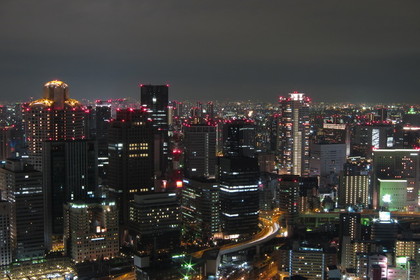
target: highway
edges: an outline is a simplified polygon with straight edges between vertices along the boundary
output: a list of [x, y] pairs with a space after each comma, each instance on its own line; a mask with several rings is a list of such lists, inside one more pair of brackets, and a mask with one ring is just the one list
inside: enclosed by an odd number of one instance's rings
[[[277, 211], [272, 214], [271, 219], [268, 219], [260, 217], [260, 220], [262, 224], [262, 229], [257, 233], [249, 240], [237, 243], [229, 244], [224, 245], [219, 248], [219, 256], [231, 253], [249, 248], [254, 246], [259, 245], [272, 239], [279, 233], [280, 227], [278, 221], [282, 213]], [[204, 252], [207, 251], [217, 249], [215, 248], [209, 248], [199, 251], [195, 252], [191, 254], [194, 258], [202, 258]]]

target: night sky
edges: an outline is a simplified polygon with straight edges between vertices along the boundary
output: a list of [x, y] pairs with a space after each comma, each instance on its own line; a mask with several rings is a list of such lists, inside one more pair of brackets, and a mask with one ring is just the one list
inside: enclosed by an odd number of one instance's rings
[[296, 90], [307, 93], [315, 102], [389, 102], [420, 103], [420, 0], [344, 1], [333, 0], [298, 1], [263, 1], [229, 0], [225, 1], [179, 0], [162, 1], [154, 0], [48, 0], [0, 0], [0, 101], [24, 101], [41, 96], [43, 82], [58, 78], [69, 84], [71, 98], [102, 98], [139, 97], [138, 83], [170, 84], [170, 100], [248, 100], [276, 101], [278, 96]]

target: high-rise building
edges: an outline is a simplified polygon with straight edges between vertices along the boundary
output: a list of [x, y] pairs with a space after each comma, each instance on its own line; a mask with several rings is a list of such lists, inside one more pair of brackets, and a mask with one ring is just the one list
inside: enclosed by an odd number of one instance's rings
[[370, 202], [369, 199], [370, 171], [370, 162], [369, 162], [362, 158], [352, 158], [347, 161], [344, 165], [344, 169], [340, 177], [340, 182], [338, 190], [338, 204], [342, 207], [356, 206], [360, 208], [367, 208]]
[[[418, 205], [418, 196], [420, 180], [420, 158], [419, 160], [420, 151], [413, 149], [378, 149], [373, 151], [373, 179], [372, 177], [373, 191], [372, 195], [373, 201], [373, 207], [376, 208], [383, 206], [383, 203], [392, 203], [393, 200], [401, 202], [405, 199], [406, 203], [405, 209], [411, 210]], [[401, 196], [401, 192], [396, 190], [401, 188], [405, 181], [406, 187], [406, 196]], [[388, 191], [395, 189], [395, 197]], [[398, 184], [398, 186], [392, 187], [391, 183]], [[383, 191], [388, 190], [386, 193]]]
[[184, 168], [185, 176], [189, 178], [214, 178], [216, 171], [216, 127], [209, 125], [183, 125], [184, 133], [184, 142], [185, 152], [184, 154], [185, 164]]
[[151, 194], [135, 195], [134, 201], [130, 203], [130, 208], [129, 227], [131, 235], [133, 236], [135, 249], [140, 255], [150, 256], [152, 263], [159, 260], [170, 258], [170, 253], [180, 247], [181, 233], [181, 217], [179, 201], [175, 193], [157, 193]]
[[394, 129], [391, 124], [362, 124], [358, 125], [355, 125], [352, 130], [351, 141], [351, 156], [360, 156], [364, 157], [371, 158], [373, 149], [383, 149], [392, 148], [394, 139], [393, 134]]
[[223, 154], [226, 156], [235, 156], [254, 157], [256, 148], [256, 126], [252, 120], [244, 119], [240, 119], [236, 120], [230, 120], [226, 121], [223, 125]]
[[199, 240], [205, 243], [209, 241], [214, 235], [216, 233], [220, 231], [220, 212], [219, 189], [214, 179], [207, 179], [195, 180], [189, 179], [184, 181], [184, 185], [182, 189], [181, 202], [182, 222], [185, 233], [185, 239], [191, 241], [195, 241]]
[[295, 93], [289, 93], [289, 97], [280, 97], [279, 102], [279, 117], [277, 137], [277, 150], [280, 164], [279, 168], [281, 174], [289, 174], [302, 176], [309, 175], [309, 135], [310, 131], [309, 114], [309, 107], [310, 99], [303, 93], [293, 92]]
[[148, 85], [140, 84], [141, 98], [141, 103], [143, 107], [146, 107], [149, 113], [149, 118], [151, 118], [153, 126], [155, 130], [155, 172], [162, 175], [165, 174], [168, 165], [169, 147], [168, 124], [168, 107], [169, 103], [168, 98], [168, 93], [169, 85]]
[[118, 209], [114, 201], [106, 200], [85, 200], [87, 201], [72, 202], [65, 205], [65, 233], [64, 237], [67, 253], [75, 263], [87, 261], [94, 261], [102, 259], [110, 259], [119, 255], [119, 246]]
[[36, 170], [42, 171], [42, 143], [48, 140], [52, 141], [75, 140], [87, 138], [87, 128], [86, 123], [88, 114], [85, 109], [77, 100], [69, 98], [69, 88], [67, 84], [61, 81], [49, 81], [44, 86], [44, 92], [42, 98], [25, 105], [24, 112], [24, 117], [26, 138], [28, 146], [29, 162], [34, 166]]
[[154, 142], [153, 129], [149, 120], [148, 122], [148, 114], [144, 110], [138, 109], [124, 109], [117, 111], [116, 119], [110, 123], [108, 148], [109, 152], [108, 179], [108, 187], [113, 197], [115, 198], [120, 210], [120, 222], [126, 226], [128, 222], [129, 212], [128, 210], [130, 201], [134, 201], [134, 194], [154, 192], [154, 160], [153, 156], [154, 148]]
[[323, 249], [312, 246], [307, 245], [303, 245], [293, 250], [289, 250], [289, 253], [287, 257], [288, 262], [287, 266], [287, 270], [290, 277], [298, 275], [301, 276], [306, 277], [306, 279], [324, 279], [326, 272], [327, 268], [327, 264], [326, 255]]
[[278, 188], [277, 195], [279, 202], [279, 209], [285, 213], [284, 215], [286, 224], [289, 234], [291, 231], [291, 227], [295, 225], [296, 219], [299, 213], [299, 192], [300, 188], [299, 183], [299, 176], [295, 175], [282, 175], [279, 179], [279, 183]]
[[22, 261], [34, 259], [43, 257], [45, 252], [44, 239], [44, 208], [42, 186], [42, 173], [38, 171], [34, 170], [32, 166], [26, 164], [21, 160], [13, 159], [15, 160], [8, 159], [4, 168], [0, 168], [0, 189], [3, 193], [3, 199], [7, 200], [10, 204], [10, 211], [11, 217], [10, 228], [14, 237], [12, 244], [14, 260]]
[[60, 246], [63, 250], [62, 243], [62, 237], [64, 228], [63, 219], [63, 205], [68, 202], [86, 199], [94, 196], [97, 186], [98, 171], [97, 164], [97, 149], [96, 142], [92, 140], [72, 140], [70, 141], [45, 141], [43, 144], [43, 190], [45, 205], [45, 218], [46, 248], [50, 250], [59, 250]]
[[224, 234], [234, 237], [241, 235], [251, 234], [257, 231], [258, 227], [259, 207], [259, 199], [258, 184], [259, 172], [257, 158], [239, 157], [220, 157], [218, 165], [218, 181], [220, 188], [221, 218], [222, 230]]
[[343, 166], [346, 161], [346, 148], [345, 144], [312, 144], [310, 152], [310, 165], [311, 175], [320, 176], [321, 186], [326, 186], [324, 185], [330, 184], [334, 185], [339, 182], [335, 182], [328, 179], [335, 176], [330, 176], [333, 174], [339, 175], [343, 169]]
[[14, 241], [14, 237], [12, 231], [11, 225], [12, 221], [11, 206], [9, 202], [1, 200], [0, 203], [0, 266], [12, 264], [13, 259], [12, 250], [12, 244]]

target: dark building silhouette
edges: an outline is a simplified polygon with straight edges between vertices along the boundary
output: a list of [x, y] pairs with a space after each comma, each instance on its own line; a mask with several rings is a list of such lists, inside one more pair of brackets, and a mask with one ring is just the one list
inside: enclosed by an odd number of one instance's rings
[[93, 197], [97, 186], [98, 171], [97, 170], [97, 149], [96, 142], [92, 140], [77, 140], [73, 141], [47, 141], [43, 143], [43, 190], [45, 205], [45, 218], [46, 246], [50, 251], [57, 244], [62, 244], [63, 226], [63, 204], [73, 201], [85, 199], [89, 197]]
[[215, 177], [216, 169], [216, 127], [209, 125], [187, 125], [183, 127], [184, 133], [184, 139], [185, 155], [184, 153], [185, 163], [184, 171], [187, 178], [204, 178]]
[[223, 126], [223, 154], [226, 156], [236, 156], [253, 157], [255, 156], [256, 140], [256, 127], [253, 121], [244, 119], [242, 120], [230, 120], [225, 122]]
[[2, 198], [10, 203], [10, 221], [9, 225], [12, 235], [10, 240], [13, 251], [13, 259], [19, 261], [23, 261], [31, 259], [42, 258], [45, 252], [44, 239], [44, 209], [42, 189], [42, 173], [38, 171], [34, 170], [33, 166], [24, 163], [24, 161], [15, 159], [8, 159], [4, 167], [0, 169], [0, 189], [2, 192]]
[[258, 163], [256, 158], [240, 157], [220, 157], [218, 164], [218, 181], [220, 189], [221, 216], [222, 230], [224, 234], [231, 235], [244, 235], [256, 232], [258, 228], [259, 206], [259, 197], [258, 184], [259, 172]]
[[146, 107], [153, 125], [155, 133], [155, 172], [159, 175], [164, 175], [168, 166], [169, 145], [168, 128], [168, 107], [169, 103], [168, 98], [168, 93], [169, 85], [145, 85], [140, 85], [141, 97], [141, 103], [143, 107]]
[[125, 109], [117, 111], [116, 119], [110, 123], [108, 148], [109, 152], [108, 179], [108, 187], [111, 196], [115, 198], [119, 207], [120, 221], [122, 224], [127, 225], [129, 214], [129, 202], [134, 200], [134, 195], [137, 194], [154, 192], [154, 161], [153, 157], [154, 145], [154, 136], [152, 124], [148, 119], [148, 113], [141, 109]]

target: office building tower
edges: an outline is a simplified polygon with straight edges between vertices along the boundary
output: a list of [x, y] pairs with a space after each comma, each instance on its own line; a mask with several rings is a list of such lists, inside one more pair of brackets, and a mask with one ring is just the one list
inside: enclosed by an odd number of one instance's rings
[[152, 124], [148, 119], [148, 113], [141, 109], [125, 109], [117, 111], [116, 119], [110, 123], [108, 148], [109, 152], [108, 181], [108, 187], [112, 195], [116, 200], [120, 210], [120, 222], [126, 226], [128, 223], [129, 212], [128, 210], [130, 201], [134, 201], [134, 194], [154, 192], [154, 160], [153, 156], [154, 148], [154, 137]]
[[93, 196], [97, 188], [98, 169], [97, 166], [97, 149], [96, 142], [92, 140], [72, 140], [70, 141], [45, 141], [43, 144], [43, 190], [45, 206], [45, 228], [46, 238], [45, 242], [47, 250], [63, 250], [62, 238], [64, 226], [63, 221], [63, 205], [68, 202], [86, 199]]
[[188, 179], [184, 181], [184, 185], [181, 192], [181, 203], [182, 223], [185, 234], [184, 235], [184, 239], [191, 242], [200, 241], [204, 243], [208, 242], [213, 238], [214, 234], [220, 231], [220, 212], [219, 189], [214, 179]]
[[68, 256], [76, 263], [88, 261], [105, 260], [119, 256], [119, 246], [118, 209], [115, 202], [110, 200], [86, 200], [84, 201], [72, 202], [65, 205], [65, 231], [64, 239]]
[[320, 203], [318, 191], [319, 186], [318, 185], [318, 177], [299, 177], [299, 194], [298, 209], [299, 213], [304, 213], [309, 211], [313, 211], [320, 208]]
[[258, 185], [259, 172], [257, 159], [245, 157], [220, 157], [218, 164], [218, 183], [220, 187], [221, 219], [223, 233], [233, 238], [243, 235], [251, 234], [257, 231], [258, 227], [259, 208]]
[[363, 158], [350, 158], [344, 165], [344, 169], [340, 177], [340, 182], [338, 190], [338, 202], [341, 207], [350, 207], [367, 208], [370, 202], [369, 199], [370, 171], [371, 164]]
[[214, 178], [216, 171], [216, 127], [209, 125], [183, 125], [184, 135], [184, 144], [185, 152], [184, 154], [185, 164], [184, 168], [185, 176], [189, 178]]
[[[420, 167], [419, 150], [403, 149], [379, 149], [373, 151], [373, 183], [372, 195], [373, 201], [373, 207], [377, 209], [387, 203], [393, 204], [392, 200], [399, 205], [394, 205], [399, 209], [402, 205], [405, 198], [406, 202], [405, 209], [411, 211], [418, 205], [418, 196], [420, 180]], [[402, 193], [402, 189], [406, 183], [406, 197]]]
[[11, 206], [9, 202], [2, 200], [0, 200], [0, 266], [7, 265], [11, 264], [13, 260], [13, 244], [15, 241], [13, 234], [13, 230], [11, 226], [12, 222]]
[[299, 192], [300, 188], [299, 183], [299, 176], [295, 175], [282, 175], [279, 179], [279, 183], [278, 188], [277, 195], [279, 202], [279, 209], [285, 213], [284, 215], [287, 228], [289, 233], [291, 232], [291, 227], [295, 225], [296, 219], [299, 213], [299, 208], [298, 204], [299, 200]]
[[7, 200], [10, 204], [11, 218], [10, 226], [14, 239], [12, 246], [13, 250], [13, 259], [19, 261], [30, 260], [43, 257], [45, 249], [44, 242], [44, 208], [42, 186], [42, 173], [33, 169], [33, 166], [28, 165], [21, 160], [15, 159], [9, 159], [3, 168], [0, 168], [0, 189], [2, 192], [3, 199]]
[[289, 262], [287, 265], [287, 270], [289, 274], [289, 277], [297, 276], [297, 275], [311, 279], [315, 280], [318, 279], [325, 279], [327, 266], [326, 254], [324, 252], [322, 248], [318, 248], [313, 246], [303, 244], [297, 248], [293, 250], [289, 250], [287, 258]]
[[0, 161], [3, 161], [12, 156], [12, 150], [11, 143], [13, 126], [4, 126], [0, 127]]
[[344, 236], [348, 236], [353, 240], [357, 240], [361, 238], [361, 214], [359, 213], [348, 212], [344, 213], [340, 213], [340, 238]]
[[175, 193], [158, 193], [154, 194], [135, 195], [134, 201], [130, 203], [129, 229], [130, 233], [134, 240], [135, 250], [141, 255], [150, 257], [151, 263], [156, 262], [160, 259], [170, 259], [171, 253], [180, 247], [181, 233], [181, 222], [180, 203]]
[[350, 141], [351, 139], [350, 126], [346, 124], [323, 123], [322, 128], [318, 128], [314, 137], [314, 142], [318, 144], [345, 144], [346, 148], [346, 156], [350, 156]]
[[376, 149], [385, 149], [393, 147], [394, 137], [394, 130], [391, 124], [374, 124], [370, 123], [368, 124], [360, 124], [356, 125], [352, 128], [351, 143], [351, 156], [358, 156], [370, 158], [372, 157], [372, 151]]
[[311, 175], [316, 176], [320, 176], [321, 186], [326, 186], [327, 184], [334, 185], [339, 184], [332, 178], [337, 178], [343, 169], [343, 166], [346, 161], [346, 148], [345, 144], [311, 144], [310, 157], [310, 169]]
[[289, 97], [279, 97], [279, 116], [277, 136], [277, 149], [279, 160], [279, 164], [280, 174], [289, 174], [302, 176], [309, 175], [309, 135], [310, 131], [309, 114], [309, 107], [310, 99], [303, 93], [294, 92], [289, 94]]
[[155, 132], [155, 172], [159, 175], [164, 175], [168, 166], [169, 147], [168, 124], [168, 93], [169, 85], [148, 85], [140, 84], [141, 98], [141, 105], [146, 108], [149, 113], [149, 118], [151, 118], [153, 127]]
[[207, 114], [207, 119], [210, 120], [214, 120], [215, 116], [214, 107], [214, 103], [211, 101], [210, 100], [207, 104], [206, 112]]
[[256, 148], [256, 126], [252, 120], [244, 119], [240, 119], [236, 120], [230, 120], [226, 121], [223, 125], [223, 154], [226, 156], [233, 156], [254, 157]]
[[77, 140], [87, 138], [87, 113], [84, 108], [77, 100], [69, 98], [69, 88], [67, 84], [61, 81], [50, 81], [44, 85], [44, 93], [42, 98], [25, 105], [24, 112], [24, 116], [26, 140], [28, 145], [29, 162], [34, 166], [36, 170], [42, 171], [42, 143], [47, 140], [54, 141]]

